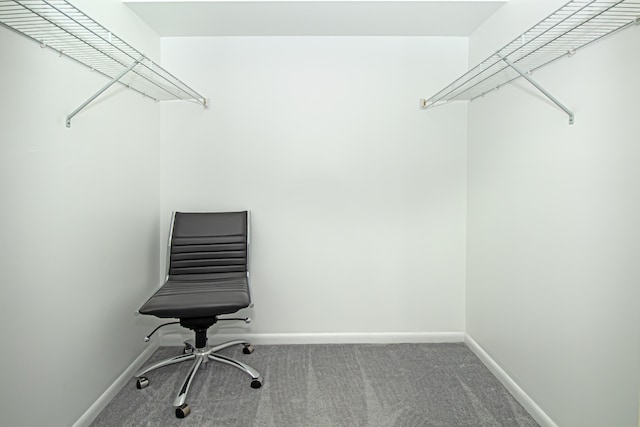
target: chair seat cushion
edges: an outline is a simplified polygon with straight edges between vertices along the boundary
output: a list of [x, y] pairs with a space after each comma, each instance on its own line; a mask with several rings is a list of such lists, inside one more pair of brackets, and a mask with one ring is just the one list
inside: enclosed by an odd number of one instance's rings
[[237, 277], [229, 277], [225, 275], [218, 277], [210, 274], [205, 277], [187, 279], [182, 277], [172, 277], [138, 310], [142, 314], [148, 314], [163, 318], [178, 318], [211, 317], [223, 314], [233, 313], [250, 305], [250, 297], [247, 276]]

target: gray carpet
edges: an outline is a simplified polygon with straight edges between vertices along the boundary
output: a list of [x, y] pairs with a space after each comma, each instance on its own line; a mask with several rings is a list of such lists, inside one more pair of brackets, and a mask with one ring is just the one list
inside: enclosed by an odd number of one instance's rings
[[[303, 345], [257, 346], [254, 355], [243, 355], [239, 346], [221, 352], [249, 364], [261, 372], [265, 382], [261, 389], [252, 389], [247, 375], [229, 366], [213, 363], [198, 374], [187, 399], [193, 411], [186, 419], [174, 418], [173, 400], [190, 364], [184, 363], [163, 368], [148, 374], [150, 387], [137, 391], [134, 379], [116, 396], [94, 422], [92, 426], [273, 426], [349, 426], [538, 426], [535, 422], [471, 351], [463, 344], [330, 345]], [[180, 354], [181, 347], [163, 347], [150, 358], [149, 362]]]

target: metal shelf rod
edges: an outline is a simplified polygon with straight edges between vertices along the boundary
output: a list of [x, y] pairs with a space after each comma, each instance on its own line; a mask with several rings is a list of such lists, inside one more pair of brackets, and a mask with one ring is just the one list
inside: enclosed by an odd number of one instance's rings
[[[571, 56], [578, 50], [634, 24], [640, 22], [640, 0], [571, 0], [477, 65], [422, 103], [422, 108], [426, 109], [459, 100], [473, 100], [499, 88], [521, 77], [525, 77], [541, 67], [567, 56]], [[572, 117], [572, 113], [553, 98], [555, 103]], [[545, 96], [549, 96], [548, 92], [542, 90]]]
[[[130, 54], [98, 34], [93, 30], [82, 23], [62, 10], [50, 4], [51, 8], [67, 18], [71, 22], [75, 23], [81, 28], [85, 30], [90, 34], [96, 37], [98, 42], [106, 43], [108, 47], [112, 47], [121, 53], [135, 60], [135, 58]], [[136, 72], [140, 77], [147, 80], [152, 84], [165, 91], [179, 100], [180, 98], [159, 84], [149, 79], [142, 74]], [[124, 64], [113, 56], [107, 53], [103, 50], [100, 50], [101, 53], [115, 61], [123, 65]], [[142, 56], [140, 52], [133, 48], [131, 48], [135, 54]], [[115, 37], [108, 30], [104, 29], [111, 37]], [[127, 72], [124, 72], [118, 79], [122, 77]], [[36, 14], [35, 10], [31, 10]], [[86, 41], [82, 40], [81, 41], [86, 43]], [[139, 63], [142, 60], [138, 60]]]
[[[470, 76], [462, 83], [457, 82], [466, 76], [463, 76], [449, 86], [454, 88], [448, 92], [439, 95], [442, 91], [431, 98], [430, 106], [435, 106], [435, 104], [447, 97], [483, 73], [488, 69], [493, 67], [500, 63], [499, 59], [494, 58], [494, 62], [483, 68], [481, 63], [471, 71], [466, 74], [469, 75], [474, 70], [481, 68], [476, 74]], [[524, 49], [540, 38], [566, 22], [597, 0], [592, 0], [591, 2], [570, 13], [562, 18], [557, 22], [544, 30], [537, 35], [525, 41], [516, 47], [512, 47], [510, 52], [506, 53], [505, 56], [511, 55], [520, 50]], [[470, 89], [499, 74], [504, 68], [498, 70], [467, 88], [451, 96], [451, 98], [458, 96]], [[530, 52], [525, 56], [527, 56], [566, 34], [570, 29], [559, 36], [555, 36], [551, 41], [546, 42], [541, 46]], [[505, 46], [502, 50], [515, 44], [512, 41], [509, 45]], [[533, 30], [536, 27], [532, 27], [527, 33]], [[526, 33], [518, 39], [523, 40], [522, 38]], [[556, 13], [561, 10], [560, 8]]]
[[66, 127], [69, 128], [71, 127], [71, 119], [88, 105], [99, 96], [122, 78], [126, 74], [130, 71], [145, 58], [141, 58], [136, 61], [114, 78], [102, 88], [67, 116], [66, 121]]
[[504, 57], [503, 57], [498, 54], [502, 61], [503, 61], [509, 66], [517, 72], [520, 76], [524, 78], [548, 98], [569, 115], [569, 124], [574, 124], [574, 113], [570, 110], [556, 98], [543, 88], [529, 76]]
[[[0, 0], [0, 26], [16, 32], [35, 41], [42, 47], [48, 47], [58, 53], [72, 59], [105, 76], [110, 80], [109, 84], [68, 117], [67, 123], [69, 127], [71, 118], [109, 87], [117, 82], [151, 99], [158, 101], [179, 99], [197, 103], [207, 109], [209, 101], [182, 81], [159, 65], [150, 60], [146, 56], [65, 0]], [[131, 66], [133, 60], [135, 65]]]

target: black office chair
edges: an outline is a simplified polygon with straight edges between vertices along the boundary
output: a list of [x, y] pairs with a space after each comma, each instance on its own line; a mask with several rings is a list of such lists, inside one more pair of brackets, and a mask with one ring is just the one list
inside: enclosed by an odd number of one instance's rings
[[190, 360], [194, 362], [183, 383], [174, 402], [176, 417], [183, 418], [190, 414], [190, 407], [185, 401], [191, 384], [199, 367], [210, 360], [223, 363], [239, 369], [251, 376], [251, 388], [261, 388], [263, 381], [260, 373], [246, 364], [216, 353], [221, 350], [236, 345], [244, 345], [243, 354], [253, 353], [253, 345], [243, 340], [237, 340], [210, 347], [207, 343], [207, 329], [222, 320], [243, 320], [248, 323], [249, 319], [224, 319], [217, 316], [236, 312], [251, 305], [251, 298], [248, 281], [249, 212], [226, 212], [221, 213], [175, 213], [173, 217], [168, 252], [168, 271], [166, 281], [152, 297], [139, 309], [139, 313], [164, 318], [178, 318], [181, 326], [195, 331], [195, 345], [187, 340], [182, 354], [154, 364], [136, 373], [138, 390], [147, 387], [150, 381], [144, 376], [150, 371], [173, 364]]

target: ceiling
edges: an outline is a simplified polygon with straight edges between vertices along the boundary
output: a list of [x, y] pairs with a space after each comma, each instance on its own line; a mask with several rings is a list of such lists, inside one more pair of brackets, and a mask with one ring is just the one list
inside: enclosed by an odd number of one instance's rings
[[467, 36], [508, 0], [411, 0], [407, 1], [353, 0], [342, 1], [330, 0], [289, 0], [279, 1], [257, 0], [204, 0], [194, 1], [172, 0], [122, 0], [162, 37], [185, 36]]

